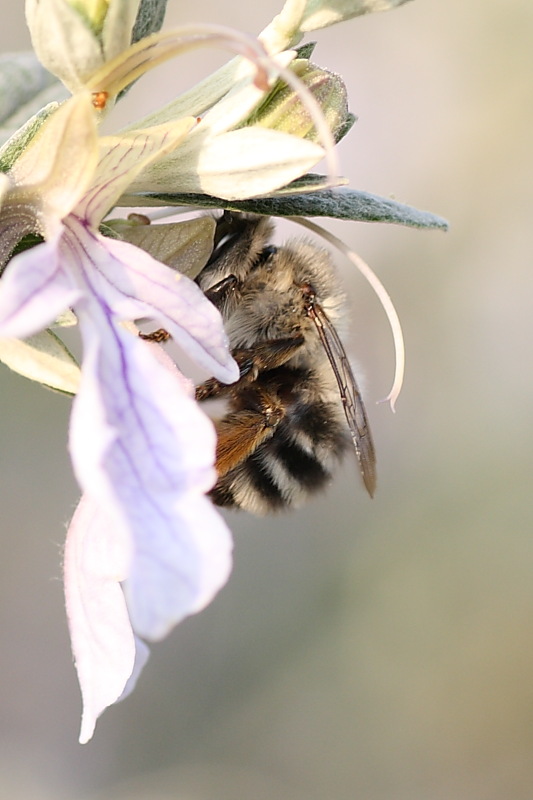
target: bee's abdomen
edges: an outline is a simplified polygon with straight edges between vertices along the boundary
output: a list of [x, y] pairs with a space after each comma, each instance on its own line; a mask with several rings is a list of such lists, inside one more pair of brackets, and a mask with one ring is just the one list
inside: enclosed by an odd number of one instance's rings
[[219, 480], [210, 495], [217, 505], [236, 508], [260, 514], [299, 506], [309, 496], [326, 487], [331, 478], [332, 470], [346, 449], [347, 444], [345, 428], [339, 418], [337, 408], [330, 403], [316, 402], [312, 404], [300, 404], [293, 408], [282, 421], [271, 439], [265, 442], [239, 466], [230, 471]]

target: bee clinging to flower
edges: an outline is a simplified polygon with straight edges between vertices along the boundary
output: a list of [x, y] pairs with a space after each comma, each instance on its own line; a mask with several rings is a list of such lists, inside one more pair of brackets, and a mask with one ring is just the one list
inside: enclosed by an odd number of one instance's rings
[[196, 280], [206, 295], [221, 311], [233, 355], [240, 368], [240, 379], [234, 384], [226, 385], [212, 378], [197, 387], [196, 398], [201, 401], [224, 396], [228, 403], [227, 413], [215, 422], [218, 436], [217, 455], [218, 480], [211, 493], [215, 504], [260, 513], [296, 506], [328, 484], [336, 464], [353, 444], [366, 490], [373, 495], [376, 480], [374, 447], [363, 401], [336, 326], [343, 325], [346, 317], [346, 300], [328, 253], [309, 243], [291, 242], [279, 248], [269, 243], [274, 229], [269, 218], [225, 212], [218, 222], [212, 256]]

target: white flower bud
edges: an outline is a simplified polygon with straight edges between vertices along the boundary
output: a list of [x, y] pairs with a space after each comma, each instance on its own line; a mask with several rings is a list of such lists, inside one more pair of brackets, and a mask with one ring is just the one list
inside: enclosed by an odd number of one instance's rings
[[91, 75], [129, 46], [140, 0], [26, 0], [26, 16], [35, 52], [43, 65], [63, 82], [71, 92], [79, 91]]

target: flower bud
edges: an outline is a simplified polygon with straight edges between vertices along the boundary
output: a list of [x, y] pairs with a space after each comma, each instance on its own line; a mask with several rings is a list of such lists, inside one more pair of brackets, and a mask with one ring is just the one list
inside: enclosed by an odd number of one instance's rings
[[98, 35], [102, 32], [104, 22], [109, 6], [109, 0], [67, 0], [68, 4], [78, 12], [82, 18], [86, 20], [95, 34]]
[[34, 49], [41, 63], [64, 83], [71, 92], [79, 91], [91, 75], [129, 46], [132, 38], [132, 32], [141, 0], [26, 0], [26, 16]]
[[[316, 128], [308, 110], [296, 92], [280, 80], [274, 87], [245, 125], [256, 125], [276, 130], [313, 141], [318, 141]], [[339, 75], [321, 68], [305, 59], [299, 59], [292, 63], [291, 68], [310, 92], [319, 105], [336, 141], [345, 133], [350, 119], [345, 84]]]

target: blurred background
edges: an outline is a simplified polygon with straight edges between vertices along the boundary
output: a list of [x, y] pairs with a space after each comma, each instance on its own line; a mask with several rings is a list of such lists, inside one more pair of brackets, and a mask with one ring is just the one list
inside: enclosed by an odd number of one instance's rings
[[[418, 0], [390, 13], [370, 15], [318, 33], [315, 61], [344, 75], [358, 123], [341, 146], [342, 165], [351, 185], [439, 213], [452, 223], [448, 234], [361, 223], [327, 224], [373, 266], [395, 300], [408, 344], [406, 384], [393, 416], [387, 406], [373, 404], [389, 390], [393, 366], [390, 335], [382, 312], [369, 288], [349, 265], [339, 263], [353, 307], [352, 349], [361, 364], [379, 461], [379, 489], [373, 502], [362, 491], [354, 460], [348, 459], [328, 492], [297, 513], [265, 519], [227, 515], [235, 536], [235, 568], [231, 580], [212, 605], [157, 646], [133, 696], [102, 716], [91, 744], [77, 745], [80, 699], [66, 631], [60, 565], [65, 525], [79, 497], [65, 450], [69, 402], [1, 368], [1, 519], [3, 554], [0, 564], [0, 791], [14, 800], [241, 800], [428, 800], [530, 800], [533, 795], [533, 629], [532, 240], [533, 6], [529, 0]], [[204, 52], [179, 60], [140, 81], [120, 112], [132, 121], [222, 62], [225, 56]], [[250, 3], [169, 0], [167, 24], [210, 20], [258, 33], [282, 5], [274, 0]], [[12, 3], [0, 31], [2, 51], [29, 47], [21, 3]], [[295, 235], [286, 225], [279, 235]]]

